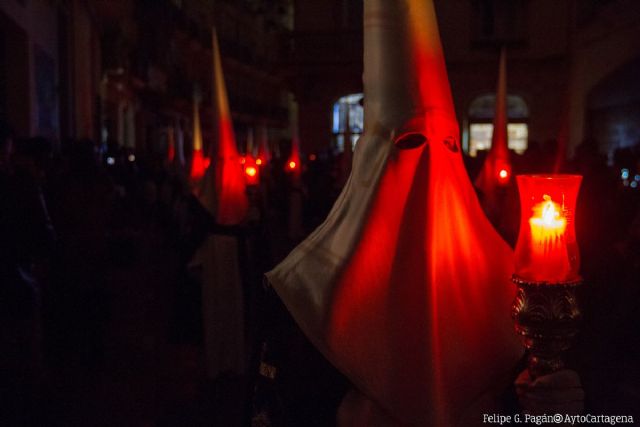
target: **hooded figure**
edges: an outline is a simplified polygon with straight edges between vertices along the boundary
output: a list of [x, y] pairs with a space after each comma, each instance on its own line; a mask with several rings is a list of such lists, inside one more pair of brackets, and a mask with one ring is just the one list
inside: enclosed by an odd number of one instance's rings
[[[243, 374], [245, 360], [244, 345], [243, 306], [241, 268], [238, 256], [239, 238], [232, 234], [210, 234], [196, 254], [190, 265], [202, 267], [203, 325], [207, 376], [212, 379], [224, 372]], [[212, 156], [212, 160], [203, 179], [199, 200], [215, 219], [216, 223], [221, 226], [236, 226], [242, 223], [247, 213], [248, 207], [244, 176], [236, 144], [226, 90], [216, 34], [213, 29], [212, 40], [213, 68], [213, 104], [215, 130], [214, 143], [217, 149]]]
[[203, 154], [203, 141], [200, 121], [199, 104], [200, 100], [194, 97], [193, 104], [193, 148], [191, 164], [190, 177], [194, 183], [198, 183], [202, 178], [207, 167], [207, 161]]
[[[483, 213], [467, 175], [460, 152], [459, 135], [432, 0], [364, 0], [364, 56], [365, 132], [357, 144], [351, 176], [325, 222], [293, 251], [267, 277], [303, 331], [313, 343], [358, 389], [354, 399], [368, 405], [351, 404], [350, 425], [389, 425], [434, 426], [469, 425], [470, 420], [481, 423], [483, 413], [497, 407], [498, 395], [507, 387], [522, 351], [512, 327], [510, 308], [515, 291], [509, 279], [513, 269], [512, 251], [493, 229]], [[376, 408], [358, 413], [357, 408]]]
[[507, 91], [506, 60], [506, 51], [503, 47], [500, 54], [499, 71], [495, 103], [495, 110], [493, 123], [492, 144], [489, 152], [484, 162], [483, 167], [475, 181], [475, 186], [480, 189], [487, 200], [491, 203], [496, 197], [496, 193], [501, 186], [505, 186], [510, 182], [512, 173], [508, 143]]
[[230, 111], [216, 32], [214, 28], [212, 32], [213, 80], [213, 110], [215, 115], [214, 120], [214, 146], [212, 160], [203, 183], [200, 195], [201, 202], [214, 216], [219, 225], [237, 225], [245, 218], [248, 207], [248, 200], [246, 194], [244, 174], [237, 147]]

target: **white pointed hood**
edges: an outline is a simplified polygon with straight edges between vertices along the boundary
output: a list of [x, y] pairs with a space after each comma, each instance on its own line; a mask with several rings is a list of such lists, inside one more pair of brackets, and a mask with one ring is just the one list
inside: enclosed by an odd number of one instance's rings
[[364, 0], [365, 58], [365, 133], [359, 141], [350, 178], [325, 222], [266, 275], [304, 332], [321, 352], [365, 395], [396, 420], [399, 426], [442, 426], [465, 425], [468, 419], [482, 419], [482, 410], [490, 410], [522, 351], [513, 329], [509, 309], [515, 292], [509, 278], [513, 268], [511, 251], [485, 218], [466, 173], [459, 148], [458, 132], [432, 0]]
[[207, 170], [200, 195], [200, 201], [215, 217], [218, 223], [224, 225], [235, 225], [241, 223], [247, 214], [248, 206], [244, 174], [238, 153], [225, 83], [216, 30], [212, 29], [212, 52], [213, 88], [212, 99], [214, 115], [214, 138], [210, 164]]
[[498, 186], [506, 186], [511, 181], [512, 175], [510, 156], [508, 148], [507, 80], [506, 59], [506, 49], [502, 48], [500, 56], [498, 78], [496, 92], [494, 117], [493, 121], [492, 144], [481, 171], [475, 181], [475, 186], [483, 192], [486, 198], [490, 199], [495, 196], [495, 192]]

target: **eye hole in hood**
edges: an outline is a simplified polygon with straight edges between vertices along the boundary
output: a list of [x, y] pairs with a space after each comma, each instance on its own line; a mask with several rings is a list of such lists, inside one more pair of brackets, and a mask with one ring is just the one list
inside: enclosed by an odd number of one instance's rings
[[400, 149], [413, 149], [419, 147], [427, 142], [426, 136], [421, 133], [415, 132], [408, 132], [400, 135], [394, 139], [394, 144]]

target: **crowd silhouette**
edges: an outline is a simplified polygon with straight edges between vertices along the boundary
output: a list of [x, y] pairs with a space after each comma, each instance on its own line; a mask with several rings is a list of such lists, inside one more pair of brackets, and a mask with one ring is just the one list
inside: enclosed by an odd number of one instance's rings
[[[307, 234], [324, 219], [339, 192], [341, 159], [330, 150], [316, 153], [304, 162], [301, 188], [295, 188], [285, 170], [284, 158], [275, 157], [265, 169], [259, 189], [249, 188], [252, 213], [246, 223], [237, 227], [219, 227], [193, 194], [184, 173], [161, 156], [128, 151], [115, 144], [104, 146], [89, 140], [68, 140], [56, 145], [44, 138], [19, 138], [3, 125], [0, 130], [0, 363], [0, 425], [194, 425], [249, 425], [267, 410], [284, 425], [330, 425], [348, 384], [306, 341], [262, 276], [298, 242], [287, 234], [289, 192], [301, 191], [303, 199], [302, 223]], [[585, 282], [580, 294], [585, 316], [582, 331], [569, 356], [570, 366], [580, 373], [591, 412], [627, 414], [640, 407], [640, 332], [637, 320], [640, 298], [640, 156], [637, 150], [619, 150], [610, 162], [598, 152], [596, 141], [585, 141], [561, 172], [583, 174], [576, 223]], [[212, 383], [203, 379], [200, 274], [189, 267], [190, 259], [209, 233], [230, 233], [239, 237], [245, 312], [248, 376], [223, 375]], [[513, 181], [502, 193], [499, 208], [486, 214], [508, 243], [514, 246], [518, 231], [517, 190]], [[513, 157], [513, 173], [550, 173], [556, 160], [556, 144], [550, 140], [542, 146], [531, 141], [525, 155]], [[279, 367], [281, 373], [276, 382], [266, 382], [259, 369], [263, 363]], [[472, 179], [482, 165], [482, 156], [465, 159]]]

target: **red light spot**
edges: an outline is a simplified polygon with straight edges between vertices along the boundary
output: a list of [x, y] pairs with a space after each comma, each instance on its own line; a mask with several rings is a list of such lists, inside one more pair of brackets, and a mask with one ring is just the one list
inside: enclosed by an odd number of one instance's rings
[[259, 166], [262, 165], [263, 162], [261, 158], [257, 158], [256, 160], [256, 164]]
[[240, 158], [240, 162], [243, 166], [246, 162], [246, 158], [243, 156], [241, 156]]
[[246, 168], [245, 172], [248, 176], [252, 177], [256, 176], [257, 172], [256, 168], [251, 166]]
[[291, 170], [295, 169], [297, 166], [296, 162], [294, 161], [290, 161], [288, 165]]
[[316, 156], [315, 154], [311, 154], [309, 157], [310, 162], [311, 161], [315, 161], [317, 157]]
[[193, 155], [191, 168], [190, 175], [191, 179], [195, 181], [200, 180], [204, 175], [206, 170], [209, 165], [209, 159], [203, 156], [202, 150], [194, 150]]
[[508, 171], [505, 169], [501, 169], [499, 173], [499, 177], [504, 180], [505, 179], [507, 179], [509, 175]]

